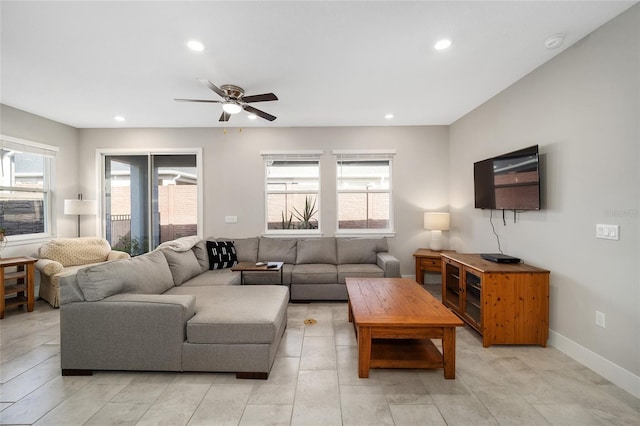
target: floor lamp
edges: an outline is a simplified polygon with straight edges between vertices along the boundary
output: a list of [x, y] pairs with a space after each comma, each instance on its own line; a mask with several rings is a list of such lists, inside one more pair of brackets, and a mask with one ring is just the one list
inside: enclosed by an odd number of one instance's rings
[[450, 224], [450, 217], [449, 213], [435, 212], [424, 212], [424, 229], [432, 231], [430, 249], [436, 251], [440, 251], [443, 249], [442, 236], [442, 230], [449, 230]]
[[77, 236], [80, 237], [80, 215], [95, 215], [97, 211], [97, 202], [94, 200], [84, 200], [82, 194], [78, 194], [78, 199], [64, 199], [64, 215], [77, 215]]

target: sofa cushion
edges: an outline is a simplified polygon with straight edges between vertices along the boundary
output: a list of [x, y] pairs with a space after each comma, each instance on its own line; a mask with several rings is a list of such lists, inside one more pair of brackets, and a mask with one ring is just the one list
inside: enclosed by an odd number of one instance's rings
[[349, 277], [368, 278], [384, 278], [384, 270], [383, 270], [375, 264], [367, 264], [364, 263], [360, 264], [346, 264], [337, 266], [338, 276], [338, 284], [346, 284], [345, 278]]
[[292, 264], [296, 262], [296, 247], [297, 239], [268, 238], [261, 237], [259, 241], [258, 260], [263, 262], [278, 261]]
[[232, 241], [207, 241], [206, 244], [209, 257], [209, 269], [218, 269], [231, 268], [237, 264], [237, 257], [234, 244]]
[[41, 246], [39, 250], [39, 257], [42, 258], [54, 260], [60, 263], [65, 267], [72, 266], [96, 263], [106, 261], [111, 249], [109, 242], [105, 239], [96, 237], [82, 237], [80, 238], [59, 238], [49, 241]]
[[200, 266], [202, 272], [209, 270], [209, 258], [206, 245], [206, 240], [200, 240], [197, 244], [193, 246], [192, 250], [197, 259]]
[[219, 238], [215, 240], [219, 241], [224, 240], [229, 241], [233, 241], [236, 250], [237, 258], [238, 262], [250, 262], [254, 263], [257, 262], [258, 254], [258, 245], [259, 241], [258, 237], [252, 237], [250, 238]]
[[165, 256], [161, 251], [157, 250], [146, 254], [129, 259], [124, 259], [97, 265], [79, 270], [76, 276], [78, 284], [84, 294], [85, 300], [90, 301], [98, 301], [115, 294], [122, 293], [160, 294], [173, 287], [173, 278]]
[[174, 285], [179, 285], [202, 272], [197, 257], [191, 249], [184, 251], [176, 251], [172, 249], [162, 249], [161, 251], [165, 256], [172, 274]]
[[297, 253], [296, 264], [310, 264], [314, 263], [323, 264], [337, 264], [336, 242], [334, 237], [326, 237], [328, 238], [302, 239], [297, 241]]
[[333, 284], [337, 283], [337, 269], [335, 265], [325, 264], [296, 264], [293, 268], [291, 277], [292, 283], [299, 284]]
[[187, 343], [237, 344], [272, 343], [278, 336], [278, 328], [286, 314], [288, 302], [288, 289], [283, 286], [240, 286], [188, 287], [182, 286], [171, 289], [167, 294], [190, 294], [196, 297], [195, 316], [190, 319], [187, 324]]
[[235, 272], [228, 268], [223, 269], [208, 270], [186, 281], [181, 285], [186, 286], [213, 286], [236, 285], [240, 285], [240, 272]]
[[360, 263], [375, 264], [377, 260], [376, 256], [378, 252], [388, 252], [387, 240], [384, 238], [337, 238], [337, 250], [338, 264], [358, 264]]

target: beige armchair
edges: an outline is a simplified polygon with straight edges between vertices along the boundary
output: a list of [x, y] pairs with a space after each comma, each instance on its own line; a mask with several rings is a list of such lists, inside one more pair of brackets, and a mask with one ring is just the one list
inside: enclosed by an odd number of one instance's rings
[[59, 307], [59, 278], [64, 275], [74, 274], [79, 270], [88, 266], [113, 260], [122, 259], [130, 257], [128, 253], [112, 250], [109, 243], [106, 239], [95, 237], [83, 237], [79, 238], [57, 238], [42, 245], [39, 250], [39, 259], [34, 266], [40, 273], [39, 297], [47, 301], [54, 307]]

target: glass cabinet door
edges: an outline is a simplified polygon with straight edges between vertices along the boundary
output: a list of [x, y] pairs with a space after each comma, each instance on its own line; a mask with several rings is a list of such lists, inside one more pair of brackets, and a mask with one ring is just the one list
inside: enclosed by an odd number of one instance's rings
[[443, 296], [443, 300], [448, 302], [454, 306], [458, 308], [460, 307], [460, 268], [454, 265], [447, 263], [445, 267], [445, 278], [444, 276], [445, 284], [445, 291]]
[[481, 325], [481, 281], [480, 277], [466, 270], [464, 278], [466, 291], [465, 296], [465, 310], [464, 308], [465, 315], [479, 326]]

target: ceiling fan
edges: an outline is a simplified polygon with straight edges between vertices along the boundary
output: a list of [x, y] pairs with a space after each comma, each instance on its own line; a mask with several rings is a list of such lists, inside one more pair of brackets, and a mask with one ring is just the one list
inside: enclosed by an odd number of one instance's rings
[[211, 82], [205, 79], [197, 79], [204, 84], [211, 90], [224, 99], [222, 100], [186, 99], [173, 99], [176, 101], [191, 102], [222, 103], [223, 111], [218, 121], [224, 122], [228, 121], [232, 115], [238, 113], [242, 110], [246, 111], [269, 121], [273, 121], [277, 118], [272, 115], [253, 107], [247, 104], [256, 102], [273, 101], [279, 100], [274, 93], [266, 93], [257, 95], [245, 96], [242, 88], [235, 85], [227, 84], [218, 87]]

